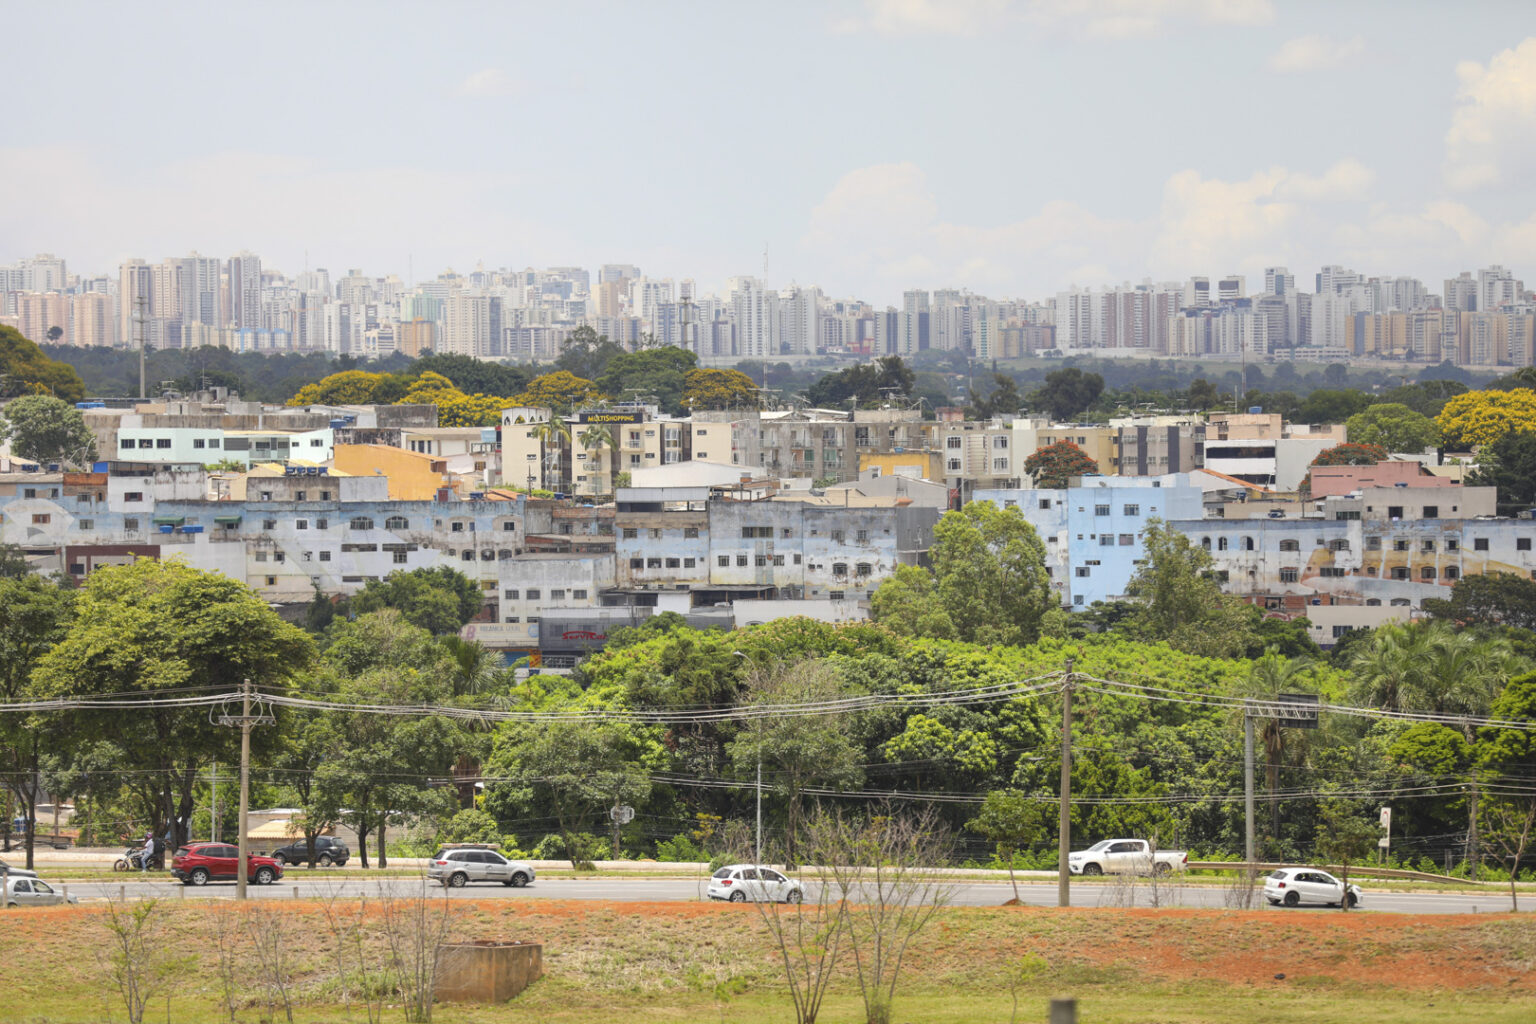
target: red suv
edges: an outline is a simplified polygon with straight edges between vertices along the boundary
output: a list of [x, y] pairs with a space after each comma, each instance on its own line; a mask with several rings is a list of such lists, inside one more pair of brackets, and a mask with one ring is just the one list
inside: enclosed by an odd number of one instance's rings
[[[194, 843], [177, 850], [173, 858], [171, 874], [186, 885], [203, 886], [211, 880], [235, 880], [238, 860], [238, 848], [232, 845], [217, 843]], [[251, 854], [247, 858], [247, 881], [261, 885], [271, 884], [283, 876], [283, 867], [279, 862], [268, 856]]]

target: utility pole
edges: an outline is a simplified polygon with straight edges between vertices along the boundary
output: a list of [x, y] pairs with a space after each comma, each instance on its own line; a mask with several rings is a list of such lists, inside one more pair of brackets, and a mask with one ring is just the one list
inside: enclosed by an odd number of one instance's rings
[[241, 730], [241, 752], [238, 820], [238, 866], [236, 880], [236, 899], [246, 900], [249, 847], [247, 835], [248, 831], [250, 754], [250, 733], [253, 726], [274, 724], [275, 717], [264, 714], [252, 714], [252, 688], [250, 678], [245, 678], [242, 687], [242, 713], [238, 715], [220, 715], [218, 722], [224, 726], [238, 726]]
[[139, 354], [140, 400], [147, 400], [146, 373], [146, 361], [145, 350], [147, 338], [144, 317], [144, 308], [147, 300], [144, 296], [140, 295], [135, 298], [136, 316], [136, 324], [139, 336]]
[[213, 763], [210, 783], [211, 787], [211, 804], [210, 808], [211, 828], [211, 841], [217, 843], [219, 839], [218, 792], [218, 765], [215, 760]]
[[1070, 874], [1068, 865], [1070, 850], [1071, 735], [1072, 717], [1073, 671], [1074, 659], [1068, 657], [1062, 688], [1063, 711], [1061, 742], [1060, 791], [1060, 810], [1058, 844], [1059, 851], [1058, 907], [1070, 907]]
[[1255, 774], [1254, 770], [1255, 742], [1253, 717], [1245, 706], [1244, 711], [1244, 787], [1245, 809], [1245, 860], [1251, 865], [1255, 860], [1256, 851], [1255, 832]]

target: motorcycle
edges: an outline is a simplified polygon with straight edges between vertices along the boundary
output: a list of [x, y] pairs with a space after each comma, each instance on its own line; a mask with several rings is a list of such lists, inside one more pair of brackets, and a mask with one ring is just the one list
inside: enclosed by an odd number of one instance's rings
[[[125, 853], [117, 858], [112, 865], [115, 872], [138, 871], [144, 870], [143, 858], [146, 852], [145, 847], [130, 847]], [[163, 868], [163, 858], [157, 854], [150, 858], [148, 868], [155, 869]]]

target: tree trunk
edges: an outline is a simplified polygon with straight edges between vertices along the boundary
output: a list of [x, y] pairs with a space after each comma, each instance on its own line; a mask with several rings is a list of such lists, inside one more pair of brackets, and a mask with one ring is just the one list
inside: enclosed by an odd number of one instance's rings
[[358, 839], [360, 861], [361, 867], [365, 870], [369, 869], [367, 839], [372, 830], [367, 823], [367, 815], [359, 815], [356, 828]]
[[381, 813], [377, 830], [377, 837], [376, 844], [378, 865], [381, 870], [387, 868], [386, 831], [387, 827], [387, 811]]

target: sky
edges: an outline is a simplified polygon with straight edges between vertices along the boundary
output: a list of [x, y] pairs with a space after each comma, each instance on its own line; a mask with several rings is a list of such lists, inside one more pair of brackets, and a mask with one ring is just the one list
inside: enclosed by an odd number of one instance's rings
[[1497, 262], [1536, 283], [1536, 23], [1526, 2], [1203, 0], [861, 0], [663, 3], [245, 2], [60, 3], [5, 6], [10, 101], [0, 120], [0, 262], [53, 251], [77, 273], [114, 273], [121, 259], [253, 251], [286, 274], [317, 267], [425, 279], [450, 269], [631, 263], [653, 277], [695, 278], [704, 292], [720, 290], [732, 274], [766, 275], [770, 286], [819, 285], [825, 294], [899, 306], [904, 288], [965, 288], [998, 298], [1039, 299], [1067, 287], [1243, 272], [1257, 291], [1264, 266], [1285, 265], [1306, 285], [1321, 264], [1421, 277], [1437, 292], [1445, 276]]

